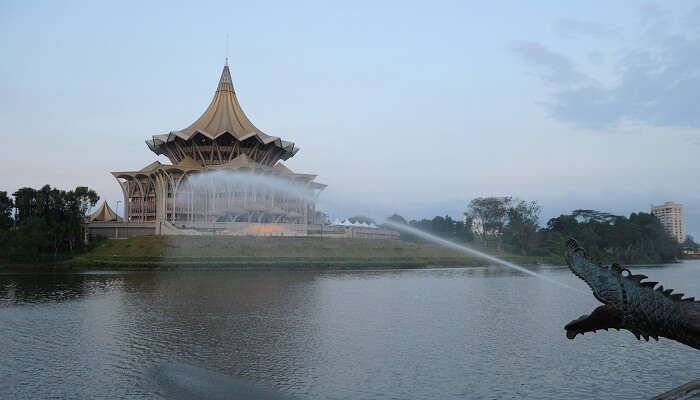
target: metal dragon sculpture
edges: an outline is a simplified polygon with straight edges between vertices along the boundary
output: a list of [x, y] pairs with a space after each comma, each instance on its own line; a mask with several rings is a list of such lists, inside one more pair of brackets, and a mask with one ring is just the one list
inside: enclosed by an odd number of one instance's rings
[[700, 302], [690, 298], [684, 298], [682, 293], [672, 294], [673, 289], [664, 289], [662, 285], [655, 288], [658, 282], [641, 281], [648, 277], [640, 274], [634, 275], [627, 269], [615, 264], [609, 267], [594, 263], [586, 257], [585, 252], [574, 239], [568, 239], [565, 257], [570, 270], [589, 285], [596, 299], [605, 304], [595, 309], [590, 315], [584, 315], [565, 326], [567, 338], [574, 339], [577, 335], [602, 329], [625, 329], [633, 333], [638, 340], [642, 337], [648, 342], [650, 337], [657, 340], [660, 336], [683, 343], [696, 349], [700, 349]]

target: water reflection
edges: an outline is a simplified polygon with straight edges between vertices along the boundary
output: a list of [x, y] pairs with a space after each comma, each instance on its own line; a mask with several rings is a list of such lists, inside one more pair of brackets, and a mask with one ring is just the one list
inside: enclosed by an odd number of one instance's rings
[[[272, 387], [302, 399], [536, 398], [540, 399], [613, 397], [618, 398], [645, 398], [700, 375], [699, 356], [689, 348], [663, 339], [658, 343], [640, 343], [624, 333], [614, 332], [589, 335], [572, 343], [565, 338], [562, 327], [567, 321], [597, 305], [593, 298], [550, 285], [545, 281], [501, 268], [316, 272], [251, 271], [69, 274], [57, 275], [0, 275], [0, 390], [12, 398], [137, 398], [170, 397], [149, 384], [146, 371], [156, 365], [185, 364]], [[644, 273], [684, 293], [700, 294], [700, 262], [662, 268], [650, 267]], [[585, 285], [561, 267], [544, 267], [536, 271], [575, 286]]]
[[254, 385], [242, 380], [233, 378], [204, 369], [180, 363], [165, 363], [156, 365], [148, 369], [146, 376], [155, 391], [168, 399], [179, 400], [191, 400], [195, 399], [218, 400], [243, 399], [268, 400], [291, 400], [292, 398], [277, 391], [273, 391], [258, 385]]
[[76, 274], [20, 274], [16, 275], [0, 275], [0, 305], [32, 303], [48, 301], [64, 301], [109, 290], [115, 282], [114, 277]]

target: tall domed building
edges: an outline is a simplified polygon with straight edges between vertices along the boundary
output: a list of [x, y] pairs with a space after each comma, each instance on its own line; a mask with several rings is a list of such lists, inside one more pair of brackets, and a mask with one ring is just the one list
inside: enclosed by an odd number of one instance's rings
[[145, 141], [150, 150], [169, 159], [170, 165], [156, 161], [137, 171], [111, 172], [122, 188], [124, 197], [124, 223], [132, 227], [128, 235], [149, 233], [164, 234], [196, 234], [209, 233], [239, 235], [306, 235], [311, 225], [319, 222], [316, 217], [315, 200], [326, 185], [315, 182], [316, 175], [293, 172], [281, 163], [298, 153], [294, 143], [265, 133], [252, 124], [241, 108], [232, 81], [228, 65], [225, 65], [212, 101], [202, 115], [186, 128], [155, 136]]

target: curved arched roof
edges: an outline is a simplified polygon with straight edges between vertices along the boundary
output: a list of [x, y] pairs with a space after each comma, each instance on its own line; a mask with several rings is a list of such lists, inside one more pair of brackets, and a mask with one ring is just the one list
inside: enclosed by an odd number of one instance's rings
[[225, 65], [213, 99], [202, 115], [186, 128], [165, 134], [154, 135], [152, 139], [145, 141], [149, 148], [158, 154], [162, 154], [161, 146], [174, 140], [178, 137], [184, 140], [188, 140], [199, 133], [209, 138], [214, 139], [224, 134], [228, 133], [240, 141], [253, 137], [265, 144], [271, 143], [283, 150], [283, 160], [291, 157], [298, 151], [293, 142], [285, 141], [278, 137], [266, 134], [256, 127], [246, 116], [239, 103], [234, 89], [228, 65]]
[[268, 142], [269, 135], [265, 134], [255, 126], [253, 124], [244, 113], [237, 99], [230, 74], [228, 65], [225, 65], [214, 97], [206, 110], [197, 120], [187, 127], [179, 131], [172, 132], [181, 136], [191, 137], [198, 132], [205, 132], [215, 137], [227, 131], [237, 138], [249, 137], [253, 134], [258, 135], [262, 142]]
[[109, 222], [114, 221], [121, 222], [122, 218], [117, 215], [109, 206], [106, 201], [103, 201], [102, 205], [93, 213], [88, 217], [90, 222], [96, 221], [101, 222]]

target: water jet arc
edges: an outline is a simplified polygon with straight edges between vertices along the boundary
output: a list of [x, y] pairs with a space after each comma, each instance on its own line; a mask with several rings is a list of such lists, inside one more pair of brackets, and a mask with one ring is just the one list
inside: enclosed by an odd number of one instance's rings
[[404, 224], [395, 222], [390, 220], [386, 220], [382, 223], [396, 229], [422, 238], [437, 244], [460, 252], [466, 254], [472, 255], [486, 260], [521, 272], [538, 278], [561, 287], [584, 294], [585, 292], [561, 282], [527, 269], [523, 267], [488, 254], [448, 240]]
[[[233, 184], [251, 184], [286, 193], [308, 201], [314, 202], [318, 200], [317, 196], [284, 179], [274, 176], [269, 176], [252, 173], [247, 173], [223, 171], [211, 171], [191, 178], [192, 184], [196, 186], [204, 186], [210, 184], [213, 178]], [[442, 246], [456, 250], [464, 254], [472, 255], [499, 265], [507, 267], [538, 278], [558, 286], [581, 293], [586, 294], [585, 292], [515, 264], [488, 254], [448, 240], [404, 224], [385, 219], [384, 224], [396, 229], [419, 237]], [[326, 204], [337, 209], [344, 209], [334, 204]]]

